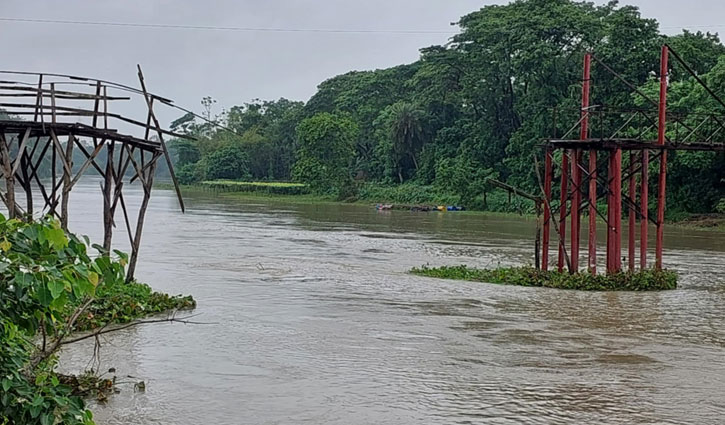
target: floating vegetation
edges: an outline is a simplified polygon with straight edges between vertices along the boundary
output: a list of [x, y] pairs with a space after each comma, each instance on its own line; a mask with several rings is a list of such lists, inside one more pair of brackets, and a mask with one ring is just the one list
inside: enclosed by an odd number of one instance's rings
[[678, 276], [675, 272], [667, 270], [647, 270], [635, 272], [624, 272], [606, 275], [602, 274], [578, 273], [571, 274], [563, 272], [538, 270], [532, 267], [516, 267], [489, 269], [478, 269], [462, 265], [456, 266], [430, 267], [426, 266], [412, 269], [410, 273], [420, 276], [491, 283], [496, 284], [554, 288], [559, 289], [594, 291], [648, 291], [671, 290], [676, 288]]

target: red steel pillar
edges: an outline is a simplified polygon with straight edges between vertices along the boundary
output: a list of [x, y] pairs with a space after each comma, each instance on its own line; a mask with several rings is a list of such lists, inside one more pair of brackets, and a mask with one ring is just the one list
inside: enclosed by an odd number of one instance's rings
[[645, 270], [647, 267], [648, 232], [649, 211], [648, 210], [648, 183], [649, 151], [645, 149], [642, 152], [642, 162], [640, 189], [640, 210], [641, 214], [640, 229], [640, 266], [641, 270]]
[[571, 162], [572, 190], [571, 213], [571, 239], [570, 243], [571, 265], [573, 272], [578, 272], [579, 266], [578, 262], [579, 256], [580, 209], [581, 201], [581, 172], [580, 168], [581, 158], [581, 149], [571, 149]]
[[634, 173], [635, 155], [633, 151], [630, 152], [629, 171], [629, 187], [628, 192], [631, 202], [628, 208], [629, 215], [628, 232], [628, 263], [630, 272], [634, 272], [635, 268], [635, 249], [636, 213], [635, 209], [636, 201], [636, 177]]
[[612, 257], [613, 261], [613, 272], [617, 272], [621, 271], [621, 253], [622, 231], [622, 150], [618, 148], [614, 152], [613, 176], [614, 180], [614, 190], [613, 194], [614, 202], [614, 221], [613, 225], [614, 229], [614, 245], [613, 243], [614, 252]]
[[[574, 272], [578, 272], [579, 266], [579, 255], [581, 220], [580, 211], [582, 196], [582, 174], [580, 169], [582, 156], [581, 149], [574, 149], [572, 152], [571, 165], [573, 185], [571, 216], [571, 264]], [[581, 111], [581, 115], [580, 140], [585, 141], [588, 137], [589, 113], [591, 74], [591, 54], [587, 53], [584, 58]]]
[[588, 241], [589, 261], [589, 269], [592, 274], [596, 274], [597, 253], [596, 248], [596, 221], [597, 213], [596, 209], [597, 193], [597, 157], [596, 150], [592, 149], [589, 152], [589, 172], [590, 176], [589, 185], [589, 237]]
[[[660, 168], [658, 190], [657, 224], [656, 235], [656, 252], [655, 250], [656, 263], [655, 268], [662, 269], [664, 218], [666, 195], [666, 179], [667, 157], [667, 151], [663, 149], [660, 161]], [[668, 63], [669, 49], [667, 45], [663, 45], [662, 50], [660, 73], [660, 90], [659, 107], [658, 130], [658, 146], [664, 146], [666, 135], [667, 90], [668, 86]]]
[[608, 218], [607, 251], [607, 273], [615, 273], [621, 271], [621, 237], [622, 233], [621, 228], [622, 203], [621, 184], [621, 168], [622, 150], [617, 148], [610, 154], [609, 163], [609, 175]]
[[562, 150], [561, 181], [561, 185], [559, 229], [559, 240], [560, 238], [558, 257], [558, 271], [562, 272], [564, 268], [565, 260], [566, 225], [568, 191], [568, 179], [569, 165], [568, 156], [565, 150]]
[[549, 254], [551, 215], [550, 207], [551, 203], [552, 177], [552, 153], [548, 148], [545, 152], [544, 190], [546, 199], [544, 211], [543, 242], [542, 240], [542, 262], [541, 266], [544, 271], [548, 270]]
[[613, 208], [614, 204], [613, 197], [613, 152], [609, 152], [607, 178], [608, 182], [607, 189], [607, 230], [606, 253], [606, 270], [609, 274], [613, 268], [612, 264], [613, 264], [612, 256], [613, 250], [612, 244], [614, 239], [613, 234]]

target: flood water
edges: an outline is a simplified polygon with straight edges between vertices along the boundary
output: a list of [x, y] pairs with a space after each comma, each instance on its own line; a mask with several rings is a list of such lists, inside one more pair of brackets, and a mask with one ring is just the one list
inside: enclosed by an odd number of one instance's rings
[[[681, 271], [681, 286], [675, 291], [656, 293], [587, 293], [428, 279], [405, 274], [409, 268], [427, 263], [490, 266], [531, 262], [533, 222], [514, 218], [493, 218], [475, 214], [382, 212], [360, 205], [314, 205], [256, 202], [244, 204], [204, 195], [186, 195], [187, 213], [181, 214], [171, 191], [155, 191], [147, 219], [137, 277], [160, 291], [191, 294], [198, 300], [197, 319], [207, 325], [159, 324], [128, 329], [102, 338], [101, 369], [114, 368], [121, 381], [145, 380], [146, 391], [138, 392], [128, 383], [104, 405], [93, 405], [98, 424], [368, 424], [573, 423], [720, 423], [725, 415], [725, 234], [676, 230], [666, 233], [666, 266]], [[71, 229], [99, 240], [102, 230], [98, 182], [75, 187], [71, 204]], [[93, 343], [68, 347], [62, 356], [63, 370], [80, 372], [91, 360]], [[124, 248], [125, 231], [119, 226], [114, 239]], [[130, 203], [139, 202], [132, 188]]]

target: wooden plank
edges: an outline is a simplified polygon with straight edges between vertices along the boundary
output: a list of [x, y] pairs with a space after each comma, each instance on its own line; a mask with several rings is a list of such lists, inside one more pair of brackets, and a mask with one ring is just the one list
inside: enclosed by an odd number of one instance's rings
[[[28, 86], [14, 86], [0, 85], [0, 90], [17, 91], [22, 93], [0, 93], [0, 96], [5, 97], [37, 97], [39, 91], [37, 88]], [[60, 99], [77, 100], [92, 100], [98, 97], [97, 95], [81, 92], [57, 90], [55, 93], [56, 98]], [[118, 100], [131, 100], [131, 97], [125, 96], [108, 96], [98, 95], [101, 97], [111, 101]], [[49, 97], [53, 91], [49, 89], [40, 89], [40, 95], [44, 97]]]

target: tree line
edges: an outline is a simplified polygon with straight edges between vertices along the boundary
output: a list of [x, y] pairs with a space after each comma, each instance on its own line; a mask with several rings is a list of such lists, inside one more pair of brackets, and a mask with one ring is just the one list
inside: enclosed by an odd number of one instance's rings
[[[539, 190], [532, 158], [543, 138], [562, 133], [577, 120], [581, 86], [581, 57], [589, 50], [642, 91], [656, 98], [660, 46], [665, 42], [674, 48], [716, 93], [725, 93], [725, 48], [716, 34], [686, 31], [674, 36], [661, 35], [657, 20], [642, 17], [638, 8], [613, 1], [601, 6], [568, 0], [519, 0], [506, 5], [486, 6], [459, 19], [460, 32], [446, 44], [424, 48], [418, 61], [386, 69], [350, 72], [321, 82], [315, 95], [306, 103], [281, 99], [274, 101], [255, 100], [214, 116], [212, 98], [202, 100], [208, 122], [187, 114], [171, 124], [174, 130], [195, 136], [197, 141], [175, 140], [171, 143], [180, 178], [184, 184], [209, 179], [232, 179], [306, 182], [315, 190], [344, 198], [355, 197], [363, 184], [420, 186], [454, 196], [464, 204], [479, 208], [490, 176], [529, 191]], [[668, 180], [669, 212], [705, 213], [725, 208], [725, 159], [721, 153], [677, 152], [670, 155]], [[725, 112], [682, 68], [673, 64], [670, 77], [670, 107], [672, 111], [700, 112], [710, 111]], [[593, 103], [618, 108], [652, 107], [612, 74], [595, 67]], [[563, 111], [555, 129], [551, 117], [552, 106]]]

